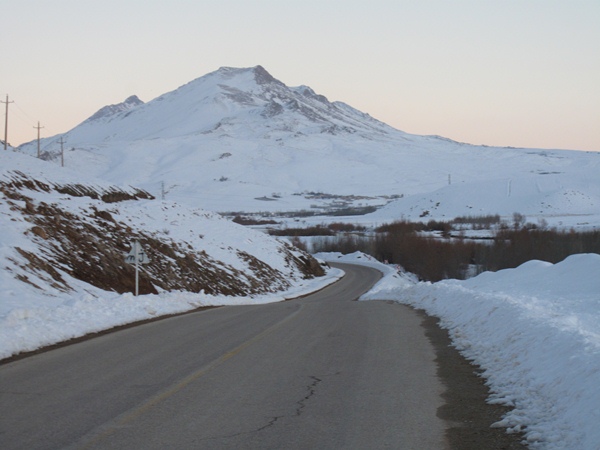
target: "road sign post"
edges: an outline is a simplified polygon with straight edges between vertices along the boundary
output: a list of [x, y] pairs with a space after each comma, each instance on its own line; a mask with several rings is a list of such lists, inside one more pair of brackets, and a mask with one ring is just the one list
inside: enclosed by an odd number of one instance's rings
[[135, 264], [135, 296], [139, 296], [139, 265], [148, 263], [149, 261], [148, 257], [145, 251], [141, 248], [141, 244], [136, 240], [129, 245], [131, 245], [131, 249], [130, 253], [126, 255], [125, 259], [126, 263]]

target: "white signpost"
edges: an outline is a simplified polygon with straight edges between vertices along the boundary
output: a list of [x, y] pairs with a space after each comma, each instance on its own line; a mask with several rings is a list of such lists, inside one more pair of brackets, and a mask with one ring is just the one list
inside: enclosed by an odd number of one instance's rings
[[125, 256], [125, 261], [130, 264], [135, 264], [135, 296], [138, 296], [139, 292], [139, 265], [148, 263], [149, 259], [145, 251], [141, 248], [141, 244], [137, 240], [131, 243], [131, 252]]

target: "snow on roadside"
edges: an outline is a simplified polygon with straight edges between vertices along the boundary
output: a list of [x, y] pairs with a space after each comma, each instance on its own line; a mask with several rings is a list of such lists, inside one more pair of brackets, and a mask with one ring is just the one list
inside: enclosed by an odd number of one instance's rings
[[[465, 281], [447, 280], [436, 283], [418, 283], [374, 261], [367, 261], [367, 265], [380, 266], [386, 276], [360, 300], [392, 300], [411, 305], [441, 319], [441, 326], [448, 329], [453, 343], [463, 355], [481, 367], [492, 392], [489, 402], [508, 405], [515, 408], [493, 426], [506, 428], [509, 433], [522, 431], [530, 448], [551, 450], [566, 449], [592, 450], [600, 447], [600, 333], [600, 254], [581, 254], [572, 256], [557, 264], [535, 261], [528, 262], [517, 268], [485, 273]], [[366, 255], [328, 256], [321, 254], [322, 259], [365, 264]]]
[[[1, 155], [0, 181], [4, 182], [0, 201], [0, 285], [0, 359], [98, 331], [141, 320], [190, 310], [201, 306], [255, 304], [280, 301], [317, 290], [341, 277], [341, 271], [332, 268], [325, 277], [304, 280], [304, 271], [289, 260], [293, 257], [302, 258], [301, 252], [266, 234], [232, 223], [217, 214], [167, 201], [149, 200], [134, 200], [106, 203], [98, 199], [61, 193], [51, 186], [84, 186], [99, 192], [110, 191], [115, 187], [101, 180], [93, 180], [86, 176], [41, 160], [9, 151]], [[207, 255], [227, 270], [237, 269], [236, 276], [251, 279], [258, 277], [243, 255], [248, 254], [280, 275], [286, 284], [271, 282], [273, 291], [291, 286], [284, 291], [259, 296], [237, 297], [158, 290], [159, 294], [135, 296], [102, 290], [71, 276], [72, 270], [63, 263], [54, 263], [53, 273], [65, 283], [58, 285], [46, 270], [38, 270], [22, 257], [22, 252], [34, 253], [42, 262], [53, 255], [46, 243], [50, 241], [31, 232], [34, 224], [25, 211], [30, 200], [32, 209], [37, 205], [56, 205], [71, 215], [69, 219], [83, 226], [94, 217], [94, 211], [108, 212], [113, 222], [134, 232], [144, 232], [168, 244], [173, 243], [182, 248], [192, 248]], [[90, 262], [99, 272], [103, 267], [93, 257]], [[42, 184], [48, 184], [48, 189], [31, 189]], [[134, 188], [123, 188], [127, 193]], [[70, 251], [78, 252], [75, 245]]]
[[[343, 276], [343, 271], [336, 269], [329, 269], [324, 277], [297, 281], [286, 291], [250, 297], [215, 296], [202, 293], [180, 292], [167, 292], [156, 295], [141, 295], [137, 297], [129, 293], [121, 294], [101, 290], [72, 278], [68, 280], [71, 285], [76, 287], [77, 295], [71, 292], [60, 297], [49, 297], [38, 294], [32, 287], [28, 292], [24, 292], [22, 283], [15, 280], [12, 287], [4, 284], [2, 290], [3, 301], [0, 310], [0, 360], [22, 352], [30, 351], [91, 333], [142, 320], [188, 311], [205, 306], [240, 305], [255, 305], [282, 301], [314, 292], [336, 281]], [[14, 302], [8, 300], [12, 297]]]

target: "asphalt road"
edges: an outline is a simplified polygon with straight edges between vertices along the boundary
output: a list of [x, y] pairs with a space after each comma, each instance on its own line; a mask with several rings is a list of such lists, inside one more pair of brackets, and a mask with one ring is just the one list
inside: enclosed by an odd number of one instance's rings
[[376, 281], [380, 273], [365, 267], [343, 266], [347, 273], [343, 280], [310, 297], [270, 305], [216, 308], [127, 329], [0, 366], [0, 447], [4, 449], [259, 449], [448, 449], [444, 434], [447, 424], [436, 415], [444, 388], [436, 376], [435, 352], [421, 325], [422, 317], [409, 308], [394, 303], [353, 301]]

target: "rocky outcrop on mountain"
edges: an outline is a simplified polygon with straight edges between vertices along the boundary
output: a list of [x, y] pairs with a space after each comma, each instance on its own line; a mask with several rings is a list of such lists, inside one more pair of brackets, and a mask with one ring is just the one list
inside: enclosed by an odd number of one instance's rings
[[101, 119], [107, 118], [119, 113], [128, 111], [140, 105], [145, 104], [135, 95], [131, 95], [133, 96], [128, 97], [125, 101], [118, 104], [104, 106], [94, 114], [88, 118], [85, 122], [92, 122]]

